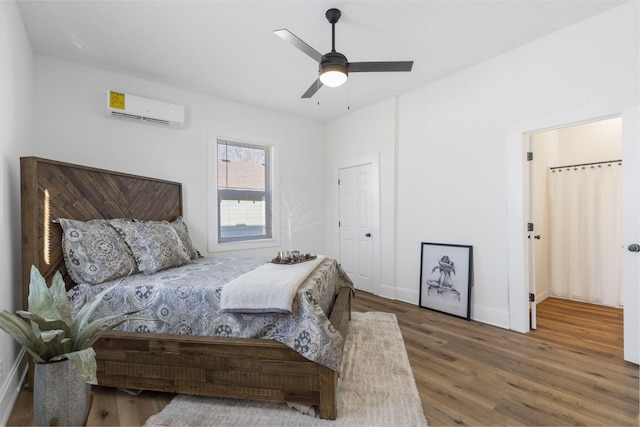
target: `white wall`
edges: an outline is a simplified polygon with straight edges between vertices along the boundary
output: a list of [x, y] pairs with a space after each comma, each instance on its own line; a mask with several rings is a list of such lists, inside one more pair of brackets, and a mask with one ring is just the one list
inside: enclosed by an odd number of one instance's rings
[[[195, 245], [205, 255], [207, 250], [207, 176], [208, 130], [213, 129], [235, 135], [274, 140], [279, 144], [280, 179], [282, 190], [288, 195], [293, 194], [312, 214], [308, 222], [323, 224], [305, 229], [296, 238], [301, 250], [316, 253], [325, 251], [323, 197], [317, 197], [324, 192], [324, 169], [322, 160], [325, 154], [323, 124], [227, 101], [73, 63], [35, 54], [36, 101], [35, 132], [33, 155], [74, 163], [181, 182], [183, 186], [185, 218]], [[186, 122], [184, 130], [175, 130], [110, 119], [105, 116], [105, 94], [109, 89], [186, 106]], [[230, 255], [247, 254], [275, 255], [278, 247], [259, 250], [232, 252]]]
[[[502, 327], [509, 328], [507, 225], [507, 130], [509, 123], [520, 119], [638, 91], [638, 2], [630, 2], [621, 6], [399, 97], [396, 112], [396, 215], [394, 224], [397, 244], [395, 257], [382, 257], [382, 270], [395, 272], [396, 294], [413, 303], [418, 302], [421, 241], [473, 245], [475, 285], [472, 298], [472, 318]], [[353, 150], [347, 145], [362, 146], [359, 135], [362, 131], [352, 121], [368, 126], [394, 119], [382, 114], [394, 114], [375, 106], [359, 112], [352, 120], [348, 117], [330, 124], [328, 134], [341, 135], [343, 152]], [[388, 151], [381, 154], [381, 158], [392, 154]], [[393, 175], [386, 175], [384, 179], [393, 179]]]
[[551, 167], [558, 166], [602, 161], [622, 159], [622, 129], [621, 118], [612, 118], [608, 119], [574, 126], [565, 127], [558, 130], [560, 140], [558, 163], [550, 164]]
[[[2, 282], [0, 286], [0, 308], [11, 312], [22, 308], [21, 277], [20, 196], [19, 157], [31, 150], [31, 131], [33, 123], [33, 70], [31, 47], [28, 40], [15, 2], [0, 2], [0, 92], [2, 99], [0, 103], [0, 147], [2, 154], [0, 161], [0, 269], [2, 273]], [[5, 425], [20, 385], [25, 366], [19, 357], [20, 346], [4, 332], [0, 332], [0, 425]]]

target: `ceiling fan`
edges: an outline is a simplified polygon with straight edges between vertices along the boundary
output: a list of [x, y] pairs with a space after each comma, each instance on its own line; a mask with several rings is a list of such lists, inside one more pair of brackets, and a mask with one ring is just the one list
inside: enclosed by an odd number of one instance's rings
[[286, 41], [290, 43], [319, 63], [319, 77], [306, 91], [301, 98], [310, 98], [324, 85], [332, 87], [337, 87], [343, 84], [347, 80], [349, 72], [387, 72], [410, 71], [412, 70], [413, 61], [362, 62], [349, 62], [344, 54], [335, 51], [335, 25], [341, 16], [340, 10], [334, 8], [327, 10], [325, 15], [332, 27], [332, 51], [323, 55], [286, 29], [275, 30], [274, 33]]

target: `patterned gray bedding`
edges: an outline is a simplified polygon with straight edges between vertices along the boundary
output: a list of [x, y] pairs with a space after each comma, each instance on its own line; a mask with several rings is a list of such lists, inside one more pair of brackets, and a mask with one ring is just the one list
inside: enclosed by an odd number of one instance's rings
[[350, 279], [335, 260], [326, 259], [311, 273], [298, 289], [290, 314], [273, 313], [269, 314], [223, 313], [220, 309], [221, 290], [229, 281], [266, 263], [269, 259], [254, 257], [237, 257], [233, 258], [199, 258], [183, 266], [167, 269], [151, 275], [139, 274], [95, 285], [81, 284], [68, 291], [74, 316], [89, 298], [110, 286], [121, 281], [120, 285], [106, 297], [94, 316], [101, 317], [116, 313], [141, 310], [137, 315], [149, 320], [127, 321], [116, 329], [132, 332], [227, 337], [272, 339], [286, 345], [308, 359], [337, 371], [341, 363], [342, 338], [329, 321], [328, 316], [332, 308], [335, 298], [341, 287], [352, 286]]

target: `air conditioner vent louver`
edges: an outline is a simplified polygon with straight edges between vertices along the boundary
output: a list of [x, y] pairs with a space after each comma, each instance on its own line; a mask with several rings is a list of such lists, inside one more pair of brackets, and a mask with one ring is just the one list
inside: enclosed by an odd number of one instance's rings
[[110, 116], [124, 119], [136, 121], [140, 121], [149, 122], [154, 124], [158, 124], [164, 126], [170, 126], [170, 121], [166, 120], [157, 119], [136, 115], [112, 111]]
[[140, 97], [132, 95], [111, 91], [107, 93], [107, 113], [110, 118], [121, 119], [164, 127], [177, 128], [182, 128], [184, 124], [184, 107], [182, 106]]

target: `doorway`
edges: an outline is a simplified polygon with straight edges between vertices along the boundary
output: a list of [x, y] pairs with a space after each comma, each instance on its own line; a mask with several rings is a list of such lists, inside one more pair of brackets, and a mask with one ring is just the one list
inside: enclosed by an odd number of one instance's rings
[[637, 364], [640, 360], [640, 338], [637, 334], [637, 326], [640, 322], [640, 291], [637, 285], [640, 281], [640, 254], [638, 253], [640, 237], [640, 224], [637, 219], [640, 215], [640, 147], [638, 143], [640, 136], [640, 97], [638, 93], [632, 94], [517, 121], [509, 124], [507, 138], [507, 195], [508, 199], [507, 216], [508, 238], [509, 313], [510, 329], [524, 333], [529, 332], [529, 304], [528, 291], [529, 287], [527, 259], [527, 231], [525, 209], [526, 176], [525, 171], [527, 147], [526, 135], [540, 131], [612, 117], [622, 117], [622, 158], [625, 165], [623, 172], [623, 247], [619, 249], [623, 252], [624, 314], [624, 359]]
[[529, 152], [533, 153], [529, 166], [529, 179], [530, 222], [534, 224], [528, 252], [530, 269], [536, 274], [531, 274], [533, 299], [532, 306], [531, 329], [536, 329], [538, 317], [536, 313], [537, 305], [549, 297], [620, 308], [622, 304], [622, 253], [618, 250], [622, 245], [622, 196], [621, 163], [622, 154], [621, 117], [615, 117], [597, 121], [538, 132], [529, 137]]

